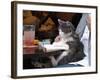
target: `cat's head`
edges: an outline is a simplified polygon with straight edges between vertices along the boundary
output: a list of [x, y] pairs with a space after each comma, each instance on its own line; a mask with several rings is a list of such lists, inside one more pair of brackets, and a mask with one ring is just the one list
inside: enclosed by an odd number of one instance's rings
[[59, 28], [63, 33], [68, 33], [76, 31], [75, 30], [75, 29], [72, 23], [68, 21], [64, 21], [59, 19], [58, 18]]

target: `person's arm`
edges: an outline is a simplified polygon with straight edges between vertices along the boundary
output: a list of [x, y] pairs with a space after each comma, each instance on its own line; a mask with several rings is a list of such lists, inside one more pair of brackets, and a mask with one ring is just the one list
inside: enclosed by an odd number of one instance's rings
[[77, 27], [75, 32], [78, 34], [80, 39], [81, 39], [82, 35], [83, 37], [84, 30], [87, 24], [86, 22], [87, 16], [89, 14], [83, 13], [82, 16], [82, 18], [81, 18], [79, 23]]
[[91, 31], [91, 18], [90, 13], [87, 17], [87, 19], [86, 19], [89, 31], [90, 33]]

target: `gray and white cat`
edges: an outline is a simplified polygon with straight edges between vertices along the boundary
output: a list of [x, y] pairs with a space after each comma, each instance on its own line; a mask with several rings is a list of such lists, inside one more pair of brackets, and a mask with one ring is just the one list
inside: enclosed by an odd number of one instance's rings
[[[76, 62], [82, 60], [85, 56], [84, 51], [84, 47], [82, 43], [80, 41], [78, 36], [75, 32], [75, 31], [74, 27], [72, 23], [68, 21], [63, 21], [59, 19], [58, 18], [59, 26], [59, 35], [61, 39], [59, 40], [61, 41], [55, 42], [51, 45], [52, 49], [51, 52], [47, 51], [44, 55], [44, 51], [43, 54], [36, 54], [36, 55], [32, 60], [32, 64], [34, 67], [35, 68], [48, 68], [60, 65], [67, 64], [71, 62]], [[54, 49], [53, 48], [55, 45], [58, 46], [57, 49], [59, 50], [53, 51]], [[63, 46], [66, 48], [61, 48], [61, 46]], [[50, 50], [50, 48], [48, 49]], [[60, 49], [59, 47], [60, 46]]]
[[52, 55], [48, 57], [52, 60], [51, 61], [52, 65], [55, 66], [59, 65], [60, 64], [66, 64], [72, 62], [74, 62], [82, 60], [85, 56], [84, 51], [84, 47], [82, 43], [80, 41], [78, 36], [75, 32], [75, 31], [74, 27], [72, 23], [68, 21], [63, 21], [59, 19], [58, 18], [59, 26], [59, 35], [61, 39], [60, 42], [62, 42], [62, 44], [64, 44], [69, 47], [65, 50], [59, 52], [53, 53], [56, 54], [52, 56]]

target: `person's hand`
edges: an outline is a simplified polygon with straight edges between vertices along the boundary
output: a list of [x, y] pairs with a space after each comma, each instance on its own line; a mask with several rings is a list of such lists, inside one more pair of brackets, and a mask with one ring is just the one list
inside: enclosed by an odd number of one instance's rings
[[61, 40], [61, 36], [58, 35], [55, 39], [55, 42], [59, 42]]

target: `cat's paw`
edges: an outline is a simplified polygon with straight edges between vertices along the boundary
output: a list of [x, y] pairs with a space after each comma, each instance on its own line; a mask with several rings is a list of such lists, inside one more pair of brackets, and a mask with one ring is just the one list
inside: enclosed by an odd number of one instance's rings
[[42, 50], [45, 54], [47, 52], [46, 48], [41, 44], [38, 45], [39, 50]]

